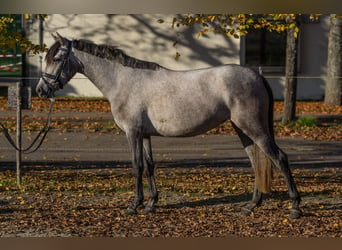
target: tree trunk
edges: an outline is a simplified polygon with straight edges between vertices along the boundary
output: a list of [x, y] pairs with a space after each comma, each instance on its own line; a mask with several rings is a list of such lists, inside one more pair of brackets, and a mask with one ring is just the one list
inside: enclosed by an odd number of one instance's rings
[[330, 23], [330, 28], [328, 38], [328, 49], [327, 72], [327, 78], [325, 88], [325, 97], [324, 102], [329, 105], [342, 105], [342, 78], [341, 80], [342, 72], [342, 23], [341, 18], [337, 17], [333, 14], [330, 17], [331, 22]]
[[287, 32], [286, 55], [285, 81], [284, 98], [284, 108], [282, 120], [283, 123], [287, 123], [295, 119], [296, 102], [297, 90], [297, 39], [294, 35], [294, 29], [288, 29]]

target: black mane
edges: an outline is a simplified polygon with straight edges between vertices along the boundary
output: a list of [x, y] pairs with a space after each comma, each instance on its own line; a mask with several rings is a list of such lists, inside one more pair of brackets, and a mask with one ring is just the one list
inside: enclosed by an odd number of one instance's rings
[[153, 62], [144, 61], [129, 56], [123, 51], [114, 46], [104, 45], [98, 45], [90, 41], [84, 40], [73, 40], [73, 47], [78, 50], [91, 54], [95, 56], [100, 57], [105, 59], [114, 60], [125, 66], [133, 68], [148, 69], [157, 70], [163, 67], [158, 64]]
[[[90, 54], [98, 57], [110, 60], [114, 60], [125, 66], [134, 68], [157, 70], [163, 67], [156, 63], [140, 60], [129, 56], [123, 51], [114, 46], [104, 45], [98, 45], [90, 41], [81, 39], [82, 40], [73, 40], [72, 46], [76, 49]], [[50, 48], [47, 53], [45, 59], [48, 64], [52, 63], [54, 57], [58, 51], [60, 44], [59, 42], [55, 42]]]

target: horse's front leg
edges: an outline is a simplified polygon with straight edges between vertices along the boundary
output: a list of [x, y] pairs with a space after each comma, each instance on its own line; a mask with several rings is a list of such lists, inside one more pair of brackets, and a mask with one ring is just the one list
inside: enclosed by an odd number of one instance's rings
[[146, 213], [154, 213], [155, 211], [155, 204], [158, 200], [158, 193], [155, 182], [154, 175], [154, 170], [155, 168], [153, 160], [151, 144], [151, 139], [152, 138], [148, 137], [143, 139], [144, 159], [144, 163], [146, 170], [146, 174], [148, 179], [149, 189], [149, 199], [144, 211]]
[[137, 214], [137, 209], [141, 204], [142, 206], [144, 198], [143, 191], [142, 177], [143, 173], [143, 145], [142, 141], [143, 141], [142, 137], [139, 133], [135, 132], [127, 133], [127, 137], [131, 151], [132, 156], [132, 160], [133, 174], [135, 178], [135, 195], [133, 203], [127, 208], [126, 213], [127, 215]]

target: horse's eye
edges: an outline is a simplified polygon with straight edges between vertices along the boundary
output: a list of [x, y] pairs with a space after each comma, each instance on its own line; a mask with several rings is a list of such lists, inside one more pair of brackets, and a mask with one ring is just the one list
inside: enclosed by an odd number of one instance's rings
[[62, 60], [62, 59], [58, 57], [56, 57], [52, 60], [55, 62], [63, 61]]

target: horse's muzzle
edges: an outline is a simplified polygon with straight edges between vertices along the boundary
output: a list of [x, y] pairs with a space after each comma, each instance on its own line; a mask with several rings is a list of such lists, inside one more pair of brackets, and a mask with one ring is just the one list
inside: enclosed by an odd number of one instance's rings
[[42, 78], [41, 77], [36, 87], [36, 92], [39, 97], [45, 98], [49, 98], [53, 97], [53, 92], [50, 87], [46, 84]]

